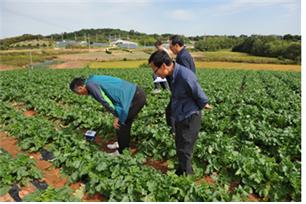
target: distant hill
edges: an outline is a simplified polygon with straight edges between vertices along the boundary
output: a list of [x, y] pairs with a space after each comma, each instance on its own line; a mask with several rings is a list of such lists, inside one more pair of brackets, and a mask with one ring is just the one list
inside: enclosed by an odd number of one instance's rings
[[41, 35], [37, 35], [25, 34], [24, 35], [15, 37], [7, 38], [0, 40], [0, 50], [5, 50], [11, 48], [34, 47], [37, 46], [51, 46], [53, 42], [52, 40], [48, 38]]
[[[83, 29], [78, 31], [72, 32], [66, 32], [59, 34], [53, 34], [45, 37], [51, 37], [55, 40], [60, 40], [65, 39], [81, 41], [99, 42], [104, 43], [112, 41], [117, 39], [128, 40], [136, 42], [141, 45], [154, 45], [154, 44], [157, 39], [161, 39], [163, 41], [168, 41], [169, 37], [170, 36], [174, 34], [161, 34], [163, 35], [155, 34], [149, 34], [143, 33], [133, 30], [127, 31], [118, 29], [104, 28], [102, 29]], [[184, 39], [188, 42], [191, 41], [186, 37], [184, 35]]]
[[[16, 48], [17, 43], [20, 43], [23, 45], [28, 43], [21, 43], [25, 41], [38, 40], [38, 41], [43, 40], [48, 42], [42, 43], [50, 45], [55, 42], [53, 41], [70, 40], [82, 41], [93, 42], [98, 42], [102, 43], [109, 42], [113, 40], [118, 39], [128, 40], [136, 42], [140, 45], [150, 46], [154, 44], [157, 39], [159, 39], [166, 42], [172, 34], [161, 34], [163, 35], [155, 34], [148, 34], [139, 32], [134, 30], [126, 31], [118, 29], [104, 28], [102, 29], [83, 29], [78, 31], [72, 32], [63, 32], [65, 33], [46, 35], [48, 36], [25, 34], [21, 36], [2, 39], [0, 41], [0, 49], [3, 50], [12, 48]], [[185, 42], [190, 43], [190, 39], [184, 36]]]

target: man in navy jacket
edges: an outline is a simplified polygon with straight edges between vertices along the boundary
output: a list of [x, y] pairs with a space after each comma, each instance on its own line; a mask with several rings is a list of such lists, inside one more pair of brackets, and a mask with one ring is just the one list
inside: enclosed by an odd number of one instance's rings
[[[177, 63], [184, 66], [184, 67], [190, 69], [193, 73], [197, 73], [196, 72], [194, 61], [192, 57], [185, 47], [184, 44], [183, 38], [177, 35], [174, 35], [170, 37], [169, 46], [170, 50], [176, 55], [176, 63]], [[165, 110], [166, 114], [166, 119], [168, 126], [172, 127], [171, 128], [172, 133], [174, 129], [174, 120], [171, 111], [171, 103], [172, 101], [170, 100]], [[172, 76], [167, 76], [166, 78], [171, 89], [171, 86]]]
[[171, 89], [172, 94], [171, 99], [171, 107], [172, 117], [174, 118], [175, 126], [175, 137], [176, 149], [179, 165], [176, 171], [176, 175], [189, 174], [193, 174], [192, 165], [192, 154], [194, 145], [201, 127], [201, 112], [202, 108], [211, 109], [211, 107], [208, 103], [208, 98], [202, 89], [195, 75], [192, 71], [181, 65], [172, 61], [165, 51], [156, 51], [149, 57], [149, 63], [154, 73], [160, 77], [164, 78], [172, 76]]
[[183, 40], [180, 36], [176, 35], [174, 35], [170, 37], [169, 47], [172, 52], [176, 55], [176, 62], [181, 65], [189, 69], [194, 73], [196, 73], [195, 64], [193, 59], [191, 55], [187, 50], [184, 45], [184, 41]]

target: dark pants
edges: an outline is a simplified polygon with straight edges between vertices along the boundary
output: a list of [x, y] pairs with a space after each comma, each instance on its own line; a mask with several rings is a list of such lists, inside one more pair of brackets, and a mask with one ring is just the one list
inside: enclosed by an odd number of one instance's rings
[[135, 94], [133, 98], [125, 124], [120, 124], [120, 128], [116, 130], [117, 138], [119, 146], [118, 152], [119, 151], [121, 154], [124, 149], [129, 147], [130, 141], [130, 135], [132, 124], [137, 115], [143, 107], [145, 104], [146, 100], [146, 96], [144, 92], [141, 88], [137, 87], [136, 90]]
[[201, 115], [200, 113], [196, 113], [180, 122], [175, 122], [175, 135], [176, 151], [178, 159], [179, 164], [177, 169], [176, 172], [177, 175], [188, 174], [193, 174], [192, 164], [192, 160], [193, 148], [197, 138], [199, 131], [201, 127]]

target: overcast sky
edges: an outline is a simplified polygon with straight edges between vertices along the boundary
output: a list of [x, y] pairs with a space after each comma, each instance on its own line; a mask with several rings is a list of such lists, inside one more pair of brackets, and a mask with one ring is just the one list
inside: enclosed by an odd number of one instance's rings
[[117, 28], [129, 31], [133, 29], [140, 32], [144, 32], [149, 34], [156, 33], [160, 34], [165, 33], [183, 34], [189, 36], [204, 35], [202, 34], [211, 35], [215, 34], [219, 35], [262, 34], [301, 34], [301, 0], [0, 0], [0, 38], [10, 37], [25, 34], [41, 34], [46, 35], [54, 33], [69, 32], [89, 28]]

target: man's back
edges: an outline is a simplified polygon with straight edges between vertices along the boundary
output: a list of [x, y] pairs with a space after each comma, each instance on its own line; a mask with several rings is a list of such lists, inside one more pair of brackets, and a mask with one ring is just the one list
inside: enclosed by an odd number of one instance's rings
[[[110, 100], [111, 100], [115, 107], [115, 109], [119, 116], [120, 120], [121, 121], [125, 121], [133, 98], [136, 90], [136, 85], [122, 79], [110, 76], [102, 75], [91, 75], [87, 80], [86, 84], [90, 91], [91, 92], [95, 90], [90, 90], [90, 89], [95, 87], [94, 84], [98, 85]], [[95, 96], [92, 97], [96, 98]]]
[[177, 63], [183, 65], [184, 67], [188, 68], [194, 73], [196, 73], [195, 65], [193, 59], [191, 55], [187, 50], [185, 47], [177, 54], [176, 61]]
[[179, 64], [175, 64], [175, 67], [173, 72], [172, 91], [171, 89], [172, 95], [172, 99], [171, 97], [172, 105], [171, 105], [173, 115], [176, 121], [180, 121], [188, 117], [194, 113], [201, 110], [208, 101], [208, 99], [206, 95], [203, 91], [194, 73], [189, 70], [185, 67]]

